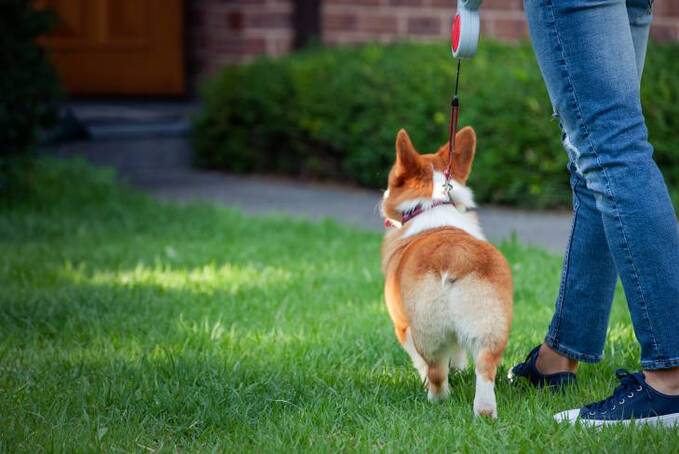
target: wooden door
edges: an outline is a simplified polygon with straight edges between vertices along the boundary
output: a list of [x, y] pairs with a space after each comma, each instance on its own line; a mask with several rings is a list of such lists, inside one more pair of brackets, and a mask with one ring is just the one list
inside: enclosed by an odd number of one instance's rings
[[128, 95], [178, 95], [183, 93], [185, 82], [183, 48], [183, 9], [182, 0], [43, 0], [38, 2], [38, 6], [52, 8], [59, 17], [59, 24], [45, 42], [64, 85], [70, 93], [89, 95], [119, 94]]

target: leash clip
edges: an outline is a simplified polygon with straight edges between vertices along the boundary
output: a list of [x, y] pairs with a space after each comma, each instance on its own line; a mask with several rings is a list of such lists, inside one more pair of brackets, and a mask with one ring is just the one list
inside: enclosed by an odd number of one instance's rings
[[452, 192], [453, 194], [454, 187], [450, 178], [449, 175], [446, 175], [445, 180], [443, 184], [443, 189], [450, 202], [453, 203], [453, 197]]

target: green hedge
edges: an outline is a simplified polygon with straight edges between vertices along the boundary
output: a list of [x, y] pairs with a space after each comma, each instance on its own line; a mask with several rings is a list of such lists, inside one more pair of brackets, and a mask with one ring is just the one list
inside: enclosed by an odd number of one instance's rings
[[[445, 44], [400, 44], [384, 46], [372, 45], [350, 49], [319, 49], [296, 54], [279, 60], [263, 59], [246, 66], [224, 68], [203, 90], [204, 111], [195, 121], [196, 160], [199, 166], [239, 172], [271, 172], [307, 177], [353, 181], [366, 186], [380, 188], [385, 186], [387, 172], [394, 159], [394, 139], [398, 128], [406, 127], [419, 151], [432, 151], [446, 141], [448, 110], [455, 65]], [[566, 156], [560, 144], [560, 133], [530, 45], [512, 46], [485, 41], [473, 61], [463, 62], [461, 82], [461, 125], [472, 125], [478, 133], [479, 141], [477, 157], [470, 183], [480, 201], [534, 207], [558, 207], [568, 205], [570, 196], [566, 169]], [[679, 71], [679, 46], [653, 46], [648, 53], [643, 96], [656, 157], [669, 181], [675, 201], [679, 201]]]
[[0, 197], [10, 192], [22, 191], [25, 185], [30, 184], [31, 156], [36, 143], [38, 130], [42, 127], [51, 125], [56, 117], [55, 105], [60, 96], [61, 91], [55, 71], [50, 63], [44, 50], [37, 44], [36, 39], [50, 30], [57, 20], [51, 12], [33, 10], [34, 0], [0, 0]]

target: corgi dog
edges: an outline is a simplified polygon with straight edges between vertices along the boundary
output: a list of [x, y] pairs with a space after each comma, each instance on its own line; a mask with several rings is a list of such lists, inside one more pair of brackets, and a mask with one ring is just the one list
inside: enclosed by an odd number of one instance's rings
[[[485, 239], [479, 223], [471, 190], [465, 185], [471, 169], [476, 147], [476, 136], [473, 128], [465, 127], [456, 134], [453, 157], [449, 158], [449, 147], [447, 143], [434, 154], [418, 154], [405, 130], [399, 130], [396, 140], [396, 161], [389, 173], [388, 184], [381, 205], [386, 231], [382, 247], [382, 268], [385, 278], [385, 300], [398, 340], [409, 355], [422, 381], [427, 384], [429, 401], [440, 401], [449, 395], [448, 373], [450, 367], [466, 369], [469, 354], [475, 362], [476, 388], [473, 408], [474, 414], [497, 418], [497, 407], [494, 386], [497, 368], [508, 340], [512, 320], [513, 286], [510, 267], [501, 253]], [[449, 159], [452, 188], [445, 186]]]

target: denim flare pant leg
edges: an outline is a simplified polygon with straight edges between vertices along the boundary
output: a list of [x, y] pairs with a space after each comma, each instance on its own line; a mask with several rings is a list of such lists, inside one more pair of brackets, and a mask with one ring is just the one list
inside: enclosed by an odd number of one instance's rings
[[619, 274], [623, 284], [636, 336], [641, 346], [641, 366], [646, 369], [659, 369], [679, 366], [679, 233], [673, 208], [662, 176], [653, 159], [640, 103], [640, 82], [650, 21], [651, 0], [525, 0], [525, 8], [535, 52], [554, 108], [560, 119], [564, 134], [564, 144], [570, 159], [571, 185], [573, 189], [573, 222], [571, 235], [565, 255], [561, 284], [555, 313], [545, 341], [552, 347], [568, 357], [589, 362], [601, 360], [616, 279]]

